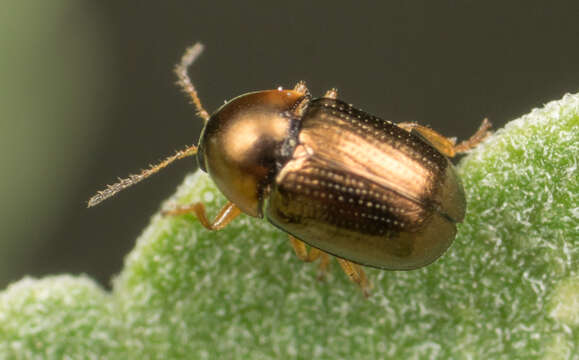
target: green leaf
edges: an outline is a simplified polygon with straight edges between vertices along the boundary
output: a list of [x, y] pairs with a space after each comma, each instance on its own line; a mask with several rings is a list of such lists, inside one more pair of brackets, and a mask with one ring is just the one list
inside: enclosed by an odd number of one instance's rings
[[[287, 358], [362, 359], [393, 358], [541, 358], [566, 359], [579, 357], [579, 249], [577, 157], [579, 153], [579, 95], [569, 95], [508, 124], [470, 154], [458, 165], [468, 197], [468, 214], [452, 247], [442, 258], [426, 268], [409, 272], [367, 271], [373, 286], [371, 298], [365, 299], [358, 288], [347, 279], [335, 262], [326, 281], [316, 281], [316, 266], [300, 262], [292, 252], [287, 235], [264, 222], [243, 215], [222, 231], [208, 232], [191, 216], [165, 217], [156, 214], [127, 258], [123, 272], [115, 279], [112, 294], [107, 294], [85, 277], [58, 276], [39, 280], [23, 279], [0, 294], [0, 358], [194, 358], [283, 359]], [[202, 200], [212, 215], [226, 202], [206, 175], [199, 172], [187, 177], [177, 193], [163, 205], [165, 209]]]

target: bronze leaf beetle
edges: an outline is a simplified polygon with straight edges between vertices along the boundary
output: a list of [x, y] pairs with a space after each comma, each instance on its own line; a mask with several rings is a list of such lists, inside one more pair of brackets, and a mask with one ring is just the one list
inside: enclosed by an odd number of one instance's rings
[[456, 235], [456, 225], [465, 217], [466, 203], [463, 188], [449, 158], [473, 148], [489, 134], [490, 123], [485, 119], [479, 129], [469, 140], [458, 144], [429, 128], [413, 123], [393, 123], [361, 111], [338, 99], [336, 89], [328, 90], [322, 98], [312, 98], [304, 82], [300, 82], [291, 90], [278, 89], [253, 92], [241, 95], [226, 103], [210, 116], [203, 107], [187, 73], [188, 69], [203, 50], [203, 46], [199, 42], [188, 49], [175, 69], [181, 87], [191, 98], [199, 115], [205, 123], [198, 146], [190, 146], [137, 175], [132, 175], [98, 193], [88, 201], [89, 207], [148, 177], [178, 159], [196, 155], [201, 169], [209, 174], [217, 186], [229, 201], [212, 222], [208, 220], [203, 203], [196, 203], [167, 212], [173, 215], [193, 213], [208, 230], [220, 230], [241, 213], [265, 219], [288, 234], [295, 252], [300, 259], [310, 262], [319, 258], [321, 271], [325, 272], [331, 255], [336, 257], [344, 272], [368, 295], [369, 283], [361, 265], [390, 270], [411, 270], [430, 264], [447, 250]]

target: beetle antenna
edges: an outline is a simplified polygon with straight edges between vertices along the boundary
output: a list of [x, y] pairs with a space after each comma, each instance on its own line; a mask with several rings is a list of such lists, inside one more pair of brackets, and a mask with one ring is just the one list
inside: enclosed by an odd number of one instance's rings
[[132, 174], [128, 177], [124, 179], [119, 179], [119, 181], [113, 185], [109, 185], [103, 190], [99, 192], [89, 199], [87, 207], [92, 207], [113, 196], [123, 190], [147, 178], [169, 165], [176, 160], [182, 159], [197, 154], [197, 147], [193, 145], [183, 150], [177, 152], [173, 155], [166, 158], [166, 159], [155, 165], [151, 165], [148, 169], [144, 170], [139, 174]]
[[183, 55], [180, 62], [175, 66], [174, 70], [178, 78], [178, 84], [185, 93], [189, 95], [197, 111], [197, 115], [205, 121], [206, 123], [210, 117], [208, 112], [204, 109], [198, 96], [198, 94], [188, 74], [188, 70], [194, 62], [200, 55], [204, 48], [203, 44], [197, 41], [193, 46], [189, 47]]

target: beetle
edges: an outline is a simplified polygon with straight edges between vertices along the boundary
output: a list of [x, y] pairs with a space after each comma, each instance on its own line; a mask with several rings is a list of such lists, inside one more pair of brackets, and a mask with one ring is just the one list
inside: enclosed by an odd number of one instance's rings
[[469, 139], [459, 144], [427, 127], [412, 123], [393, 123], [361, 111], [340, 100], [336, 89], [329, 90], [320, 98], [313, 98], [302, 80], [291, 90], [281, 88], [244, 94], [227, 102], [211, 115], [203, 107], [187, 72], [204, 48], [198, 43], [188, 49], [175, 69], [181, 88], [191, 99], [199, 116], [205, 123], [198, 146], [191, 146], [138, 174], [129, 176], [99, 192], [89, 200], [88, 207], [93, 206], [155, 173], [176, 160], [196, 155], [201, 169], [207, 172], [228, 201], [212, 222], [208, 220], [203, 203], [196, 203], [166, 212], [167, 216], [194, 213], [203, 226], [211, 230], [221, 229], [241, 213], [265, 219], [288, 234], [294, 251], [300, 259], [310, 262], [319, 258], [321, 271], [325, 272], [331, 255], [336, 257], [343, 270], [367, 295], [370, 286], [362, 266], [391, 270], [410, 270], [429, 265], [446, 251], [456, 235], [456, 224], [465, 219], [466, 203], [462, 185], [449, 158], [473, 148], [489, 134], [490, 124], [485, 118], [476, 133]]

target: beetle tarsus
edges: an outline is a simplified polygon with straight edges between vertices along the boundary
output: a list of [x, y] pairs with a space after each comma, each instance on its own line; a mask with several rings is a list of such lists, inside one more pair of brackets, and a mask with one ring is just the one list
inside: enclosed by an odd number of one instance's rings
[[484, 118], [479, 128], [476, 133], [471, 136], [470, 138], [462, 142], [454, 147], [454, 151], [457, 153], [464, 153], [472, 149], [486, 139], [491, 134], [490, 130], [492, 126], [491, 122], [486, 118]]
[[335, 88], [333, 88], [327, 91], [326, 92], [323, 97], [326, 98], [333, 99], [337, 99], [338, 95], [338, 90]]
[[301, 80], [295, 85], [293, 90], [299, 93], [304, 96], [310, 96], [310, 92], [306, 85], [306, 82], [302, 80]]
[[324, 281], [328, 272], [330, 263], [330, 255], [327, 253], [323, 252], [321, 253], [320, 262], [318, 268], [319, 269], [318, 274], [318, 278], [317, 276], [318, 281]]
[[338, 261], [342, 269], [350, 279], [354, 282], [359, 285], [365, 297], [368, 298], [370, 294], [369, 290], [371, 286], [367, 279], [364, 269], [359, 265], [347, 260], [341, 258], [337, 258], [337, 262]]

